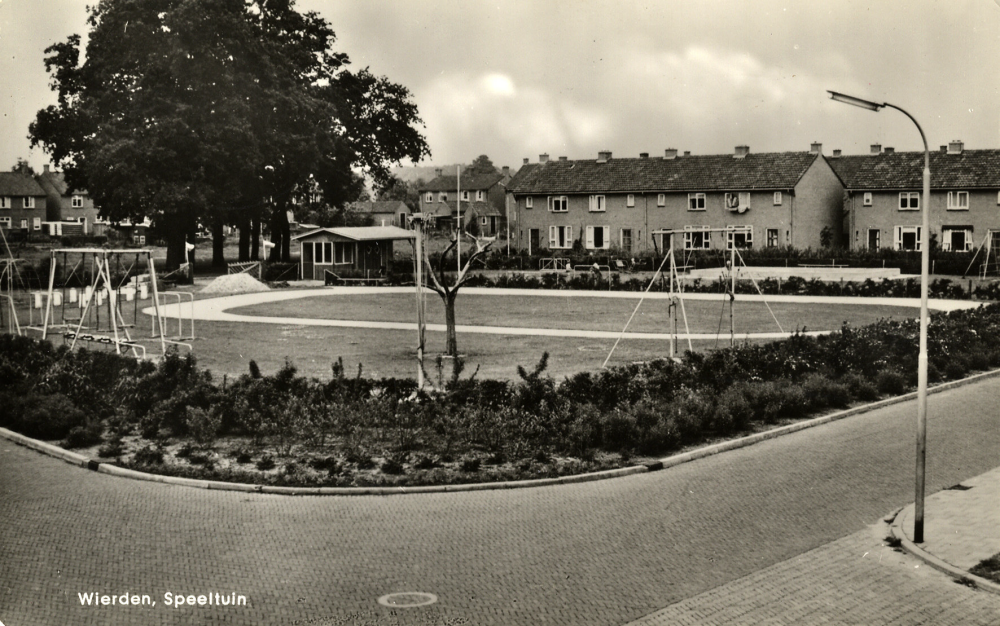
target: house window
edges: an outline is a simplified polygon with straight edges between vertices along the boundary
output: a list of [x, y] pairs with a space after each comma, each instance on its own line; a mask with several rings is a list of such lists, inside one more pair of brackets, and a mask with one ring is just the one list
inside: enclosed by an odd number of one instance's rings
[[899, 192], [899, 210], [919, 210], [919, 200], [920, 196], [919, 192]]
[[549, 211], [554, 212], [568, 212], [568, 196], [550, 196], [548, 199], [548, 203]]
[[486, 226], [488, 223], [488, 219], [487, 217], [483, 217], [482, 216], [481, 221], [482, 226]]
[[71, 199], [71, 208], [83, 208], [83, 200], [82, 196], [78, 195], [74, 195]]
[[947, 197], [947, 206], [948, 210], [969, 210], [969, 194], [965, 191], [955, 191], [953, 192], [948, 192]]
[[525, 199], [525, 206], [528, 210], [529, 209], [533, 208], [533, 197], [529, 196], [528, 195]]
[[445, 192], [440, 192], [439, 195], [439, 202], [442, 203], [447, 202], [448, 198], [448, 194]]
[[773, 204], [777, 206], [778, 205], [782, 205], [782, 192], [778, 191], [780, 192], [774, 192], [773, 199]]
[[478, 190], [476, 193], [476, 200], [479, 201], [484, 201], [485, 197], [485, 192], [482, 190]]
[[31, 209], [35, 208], [35, 201], [34, 197], [27, 196], [23, 198], [23, 208], [27, 209]]
[[620, 247], [622, 251], [626, 253], [631, 252], [633, 243], [633, 233], [632, 229], [621, 229], [620, 238]]
[[880, 237], [880, 229], [868, 229], [868, 249], [873, 251], [877, 251], [881, 248]]
[[733, 211], [743, 212], [750, 208], [750, 192], [741, 192], [737, 193], [725, 193], [725, 202], [726, 208]]
[[627, 194], [626, 199], [626, 206], [629, 207], [634, 207], [635, 205], [635, 198], [634, 194]]
[[684, 250], [710, 249], [711, 245], [711, 235], [709, 231], [710, 226], [685, 226], [684, 239]]
[[332, 250], [333, 246], [332, 242], [313, 242], [314, 254], [313, 252], [314, 262], [317, 265], [328, 265], [332, 264], [333, 260]]
[[334, 264], [351, 264], [353, 260], [354, 243], [336, 242], [334, 246]]
[[609, 238], [610, 226], [586, 226], [586, 249], [608, 249], [610, 243]]
[[872, 206], [872, 193], [870, 192], [865, 192], [863, 196], [863, 206]]
[[[11, 209], [11, 197], [0, 197], [0, 209]], [[1000, 203], [1000, 199], [998, 199], [998, 203]]]
[[917, 226], [897, 226], [895, 229], [895, 249], [900, 250], [904, 250], [917, 251], [921, 250], [921, 227]]
[[425, 195], [424, 201], [427, 203], [432, 203], [433, 201], [433, 193], [429, 192]]
[[5, 229], [10, 229], [11, 225], [11, 218], [8, 216], [3, 216], [5, 217], [0, 217], [0, 227], [7, 228]]
[[705, 210], [706, 206], [706, 195], [703, 193], [688, 193], [688, 210], [697, 211]]
[[549, 238], [550, 248], [555, 249], [568, 249], [572, 247], [572, 226], [549, 226]]
[[778, 246], [779, 233], [778, 229], [767, 229], [766, 234], [766, 246], [769, 248], [773, 248]]
[[665, 203], [666, 195], [661, 193], [662, 194], [658, 194], [657, 199], [657, 206], [661, 206], [659, 207], [665, 206]]
[[603, 212], [606, 210], [605, 195], [591, 195], [589, 201], [589, 210], [592, 212]]
[[730, 226], [727, 226], [726, 237], [727, 235], [727, 251], [735, 248], [739, 249], [748, 248], [752, 248], [753, 238], [752, 226], [744, 227]]
[[41, 219], [40, 217], [37, 217], [33, 218], [33, 230], [41, 230]]
[[21, 219], [20, 221], [20, 225], [21, 229], [26, 230], [27, 230], [29, 225], [28, 223], [28, 219]]
[[461, 200], [464, 201], [469, 201], [469, 193], [467, 190], [461, 192]]
[[942, 226], [942, 251], [955, 251], [962, 252], [971, 250], [973, 242], [973, 230], [971, 226]]

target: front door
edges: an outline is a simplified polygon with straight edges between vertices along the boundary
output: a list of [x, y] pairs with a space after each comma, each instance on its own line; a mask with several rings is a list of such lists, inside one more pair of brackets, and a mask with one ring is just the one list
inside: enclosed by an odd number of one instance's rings
[[529, 229], [529, 253], [534, 253], [539, 249], [540, 229], [533, 229]]
[[868, 229], [868, 249], [876, 251], [880, 249], [880, 229]]

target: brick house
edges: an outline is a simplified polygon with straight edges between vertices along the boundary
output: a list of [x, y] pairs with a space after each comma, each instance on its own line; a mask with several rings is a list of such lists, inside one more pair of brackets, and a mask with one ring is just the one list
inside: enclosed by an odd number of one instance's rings
[[[663, 242], [653, 240], [652, 231], [663, 229], [684, 230], [683, 246], [687, 250], [738, 247], [819, 246], [825, 228], [835, 246], [839, 240], [843, 187], [822, 154], [822, 144], [813, 144], [810, 151], [752, 154], [747, 146], [737, 146], [733, 154], [696, 156], [668, 148], [662, 157], [613, 158], [611, 151], [601, 151], [596, 160], [551, 160], [543, 153], [536, 164], [525, 163], [508, 185], [508, 202], [511, 208], [512, 243], [522, 249], [569, 250], [577, 243], [586, 250], [617, 249], [624, 254], [658, 248]], [[706, 230], [750, 226], [750, 233], [711, 234]]]
[[374, 226], [396, 226], [407, 229], [407, 218], [411, 212], [409, 208], [404, 202], [396, 200], [394, 201], [362, 201], [349, 203], [346, 208], [359, 214], [372, 216]]
[[[922, 216], [921, 212], [924, 158], [924, 152], [898, 152], [875, 143], [867, 155], [840, 156], [836, 150], [829, 162], [845, 186], [843, 229], [852, 249], [870, 249], [891, 248], [903, 250], [920, 250]], [[955, 141], [930, 154], [931, 186], [929, 223], [932, 237], [936, 235], [942, 250], [969, 251], [988, 241], [994, 250], [1000, 249], [1000, 150], [965, 150], [963, 142]]]
[[8, 231], [12, 230], [21, 232], [25, 235], [42, 234], [42, 225], [47, 215], [47, 198], [45, 190], [30, 176], [15, 172], [0, 172], [0, 227]]
[[46, 221], [53, 223], [61, 223], [60, 234], [70, 235], [79, 234], [83, 235], [102, 234], [107, 224], [99, 219], [99, 212], [87, 190], [73, 190], [68, 188], [63, 173], [51, 171], [49, 165], [44, 165], [44, 172], [35, 178], [47, 195]]
[[420, 187], [420, 211], [438, 227], [452, 227], [456, 221], [460, 204], [465, 229], [474, 220], [477, 225], [479, 233], [485, 236], [494, 236], [506, 230], [505, 186], [510, 179], [509, 167], [504, 167], [501, 173], [480, 175], [462, 175], [460, 182], [456, 176], [443, 175], [442, 170], [438, 169], [436, 177]]

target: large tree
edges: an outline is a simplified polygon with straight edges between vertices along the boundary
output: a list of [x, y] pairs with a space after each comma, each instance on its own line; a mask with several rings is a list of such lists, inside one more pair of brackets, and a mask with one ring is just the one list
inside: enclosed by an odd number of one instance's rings
[[348, 190], [359, 169], [381, 183], [389, 179], [389, 166], [406, 158], [417, 161], [430, 152], [416, 127], [421, 121], [407, 89], [364, 70], [349, 72], [347, 55], [331, 50], [336, 36], [326, 21], [315, 13], [298, 13], [292, 0], [103, 0], [88, 12], [89, 38], [85, 62], [80, 64], [80, 38], [77, 34], [47, 49], [46, 65], [59, 102], [39, 112], [29, 131], [33, 145], [41, 145], [65, 171], [69, 186], [88, 189], [105, 217], [114, 220], [152, 218], [168, 239], [168, 267], [175, 267], [184, 259], [184, 242], [199, 220], [206, 224], [233, 223], [255, 229], [263, 219], [269, 223], [277, 259], [289, 259], [288, 213], [293, 195], [313, 174], [332, 204]]

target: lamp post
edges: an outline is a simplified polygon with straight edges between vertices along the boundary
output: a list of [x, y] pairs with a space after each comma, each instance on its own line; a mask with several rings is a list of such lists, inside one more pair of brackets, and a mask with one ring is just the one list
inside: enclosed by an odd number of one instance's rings
[[916, 125], [924, 145], [923, 194], [922, 222], [920, 242], [921, 250], [920, 328], [919, 335], [918, 378], [917, 442], [916, 469], [916, 487], [914, 529], [914, 543], [923, 543], [926, 440], [927, 392], [928, 363], [927, 352], [929, 262], [930, 154], [926, 138], [918, 122], [904, 109], [886, 102], [877, 103], [828, 90], [833, 100], [877, 112], [884, 107], [893, 108], [903, 113]]

